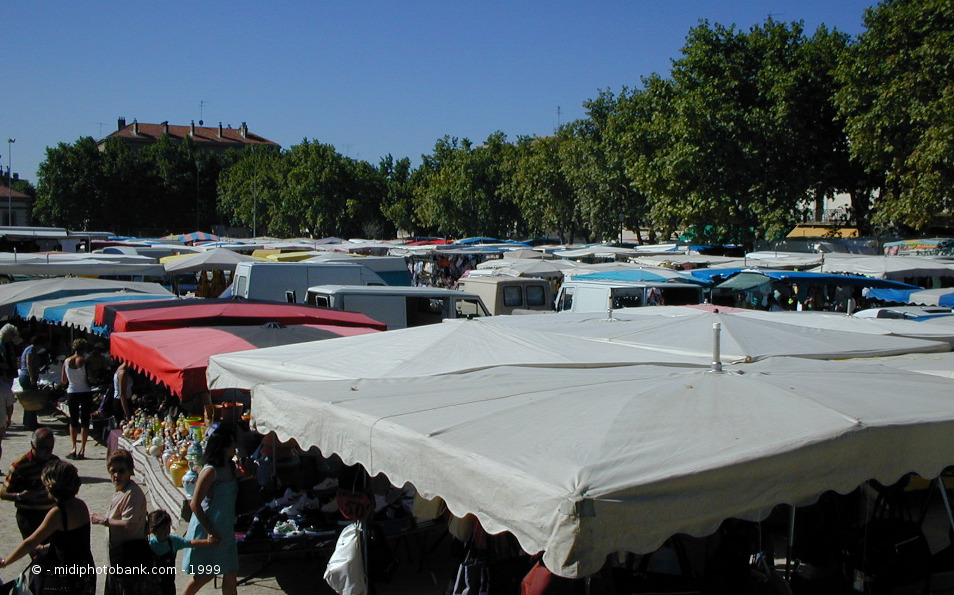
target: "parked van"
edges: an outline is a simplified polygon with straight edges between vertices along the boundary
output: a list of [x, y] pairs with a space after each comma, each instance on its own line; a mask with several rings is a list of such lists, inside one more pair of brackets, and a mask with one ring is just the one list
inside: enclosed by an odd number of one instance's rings
[[382, 278], [388, 286], [412, 286], [412, 279], [405, 258], [401, 256], [366, 256], [337, 253], [331, 253], [326, 255], [321, 255], [310, 258], [304, 261], [310, 263], [329, 263], [360, 264], [366, 266]]
[[419, 287], [330, 285], [320, 285], [308, 288], [306, 300], [308, 304], [364, 314], [387, 325], [389, 330], [438, 323], [444, 319], [477, 317], [491, 315], [477, 294], [441, 288]]
[[701, 286], [689, 283], [667, 282], [654, 283], [650, 282], [620, 282], [589, 280], [568, 280], [563, 283], [556, 301], [556, 311], [589, 312], [597, 312], [629, 307], [639, 307], [651, 305], [684, 305], [701, 303], [703, 298]]
[[369, 268], [359, 264], [343, 264], [335, 263], [317, 264], [297, 262], [280, 263], [262, 262], [242, 262], [237, 264], [233, 278], [231, 289], [231, 294], [242, 298], [283, 301], [295, 303], [303, 303], [309, 287], [324, 284], [371, 285], [386, 285], [383, 279]]
[[461, 277], [457, 283], [457, 289], [479, 295], [493, 315], [512, 314], [516, 310], [531, 310], [552, 311], [554, 293], [549, 282], [545, 279], [503, 276], [494, 276], [477, 275]]

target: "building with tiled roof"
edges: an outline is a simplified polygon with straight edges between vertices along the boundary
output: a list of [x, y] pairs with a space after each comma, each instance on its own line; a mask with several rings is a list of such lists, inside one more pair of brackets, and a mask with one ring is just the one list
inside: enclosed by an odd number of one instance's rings
[[117, 130], [98, 143], [101, 151], [108, 139], [119, 138], [131, 148], [140, 148], [153, 144], [165, 135], [171, 142], [180, 142], [188, 137], [199, 146], [217, 152], [224, 152], [229, 149], [251, 146], [263, 146], [280, 147], [277, 143], [250, 132], [244, 121], [239, 128], [223, 127], [221, 123], [216, 127], [196, 126], [194, 120], [189, 126], [171, 125], [167, 122], [156, 124], [139, 123], [135, 120], [127, 125], [125, 118], [119, 118]]
[[[7, 226], [27, 226], [31, 225], [31, 215], [33, 202], [33, 198], [26, 194], [10, 187], [6, 175], [0, 178], [0, 188], [0, 225]], [[14, 175], [14, 181], [18, 177]]]

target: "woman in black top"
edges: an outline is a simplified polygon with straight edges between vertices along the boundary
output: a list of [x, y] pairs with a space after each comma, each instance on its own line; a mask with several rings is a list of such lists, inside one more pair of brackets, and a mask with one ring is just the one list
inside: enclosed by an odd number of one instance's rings
[[[58, 460], [46, 466], [42, 473], [42, 480], [51, 497], [56, 501], [56, 506], [49, 511], [38, 529], [18, 546], [8, 558], [0, 558], [0, 569], [38, 548], [42, 543], [49, 542], [51, 553], [34, 561], [44, 567], [44, 571], [36, 576], [41, 592], [46, 590], [73, 595], [93, 595], [95, 591], [96, 576], [90, 544], [90, 523], [89, 512], [85, 502], [76, 498], [81, 482], [76, 469], [72, 464]], [[48, 565], [86, 567], [86, 573], [72, 573], [66, 577], [55, 577]]]

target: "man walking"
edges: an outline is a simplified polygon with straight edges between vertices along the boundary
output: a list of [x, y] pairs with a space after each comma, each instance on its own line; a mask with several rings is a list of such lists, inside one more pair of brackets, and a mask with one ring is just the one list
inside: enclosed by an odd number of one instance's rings
[[18, 527], [24, 539], [31, 535], [41, 524], [47, 513], [55, 504], [54, 500], [50, 497], [41, 480], [41, 472], [49, 462], [60, 460], [53, 452], [54, 446], [54, 435], [50, 429], [43, 427], [34, 431], [31, 440], [31, 450], [12, 464], [0, 493], [0, 499], [14, 502], [16, 507], [16, 516]]

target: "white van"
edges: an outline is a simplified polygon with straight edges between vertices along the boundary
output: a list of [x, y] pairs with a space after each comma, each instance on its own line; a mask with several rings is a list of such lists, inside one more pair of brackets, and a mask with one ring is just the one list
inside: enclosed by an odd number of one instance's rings
[[462, 276], [457, 283], [457, 290], [478, 294], [493, 315], [512, 314], [516, 310], [553, 311], [553, 289], [546, 279], [506, 276]]
[[655, 305], [684, 305], [701, 303], [703, 298], [701, 286], [689, 283], [667, 282], [630, 282], [587, 280], [568, 280], [563, 283], [556, 301], [556, 311], [589, 312], [606, 312], [610, 307], [614, 309]]
[[261, 262], [242, 262], [237, 264], [233, 278], [231, 289], [231, 295], [249, 299], [271, 300], [298, 303], [304, 302], [308, 288], [315, 285], [327, 284], [358, 285], [386, 285], [383, 279], [372, 270], [360, 264], [341, 264], [337, 263], [317, 264], [294, 262], [283, 263]]
[[478, 317], [491, 315], [478, 295], [449, 289], [424, 287], [331, 285], [320, 285], [308, 288], [306, 300], [308, 304], [364, 314], [387, 325], [389, 330], [438, 323], [445, 319]]
[[400, 256], [366, 256], [337, 253], [330, 253], [306, 259], [302, 262], [313, 263], [327, 263], [360, 264], [366, 266], [382, 278], [388, 286], [412, 286], [412, 279], [405, 258]]

